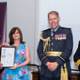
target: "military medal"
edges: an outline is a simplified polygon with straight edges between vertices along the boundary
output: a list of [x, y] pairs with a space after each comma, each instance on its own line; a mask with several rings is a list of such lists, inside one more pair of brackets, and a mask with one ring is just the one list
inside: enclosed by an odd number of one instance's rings
[[56, 41], [58, 39], [56, 34], [55, 37]]
[[64, 34], [64, 39], [66, 39], [66, 34]]
[[59, 41], [60, 39], [59, 34], [57, 35], [58, 39]]
[[66, 39], [66, 34], [63, 34], [63, 39]]
[[60, 34], [60, 40], [62, 40], [62, 34]]
[[62, 34], [62, 39], [64, 39], [64, 34]]

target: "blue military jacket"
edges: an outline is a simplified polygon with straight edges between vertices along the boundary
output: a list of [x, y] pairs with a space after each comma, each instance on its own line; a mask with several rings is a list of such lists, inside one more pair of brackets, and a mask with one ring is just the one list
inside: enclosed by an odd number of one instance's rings
[[[51, 77], [49, 78], [54, 77], [60, 77], [61, 71], [60, 72], [61, 66], [63, 66], [65, 62], [66, 64], [66, 65], [68, 72], [68, 76], [71, 76], [71, 71], [69, 58], [71, 54], [73, 45], [73, 39], [72, 35], [71, 30], [72, 29], [68, 28], [59, 27], [57, 31], [55, 32], [55, 36], [53, 36], [55, 37], [51, 36], [51, 28], [47, 29], [48, 30], [44, 30], [42, 35], [45, 40], [46, 38], [50, 37], [50, 41], [51, 39], [50, 44], [50, 50], [48, 51], [55, 51], [62, 52], [62, 53], [59, 57], [53, 56], [46, 56], [44, 52], [43, 51], [43, 47], [44, 49], [43, 42], [44, 44], [43, 40], [40, 39], [38, 46], [37, 52], [40, 60], [41, 60], [41, 75], [42, 75], [46, 77]], [[51, 72], [46, 65], [46, 64], [48, 61], [51, 62], [57, 62], [59, 65], [55, 71]], [[63, 37], [63, 39], [60, 38]]]

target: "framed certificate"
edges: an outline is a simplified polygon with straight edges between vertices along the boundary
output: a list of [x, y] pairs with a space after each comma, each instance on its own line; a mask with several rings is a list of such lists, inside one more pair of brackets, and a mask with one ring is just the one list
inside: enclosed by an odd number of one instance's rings
[[15, 47], [2, 47], [1, 50], [1, 63], [4, 65], [1, 67], [12, 67], [14, 64], [15, 51]]

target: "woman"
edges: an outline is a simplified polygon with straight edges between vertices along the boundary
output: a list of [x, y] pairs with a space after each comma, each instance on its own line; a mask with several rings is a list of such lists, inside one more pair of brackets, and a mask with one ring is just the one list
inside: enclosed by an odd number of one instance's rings
[[[74, 61], [79, 71], [80, 71], [80, 40], [78, 46], [78, 47], [74, 55]], [[80, 74], [79, 72], [79, 76], [78, 80], [80, 80]]]
[[27, 46], [25, 42], [23, 42], [23, 38], [21, 30], [17, 27], [13, 27], [10, 32], [9, 34], [9, 38], [10, 40], [9, 44], [5, 44], [11, 46], [16, 46], [16, 53], [15, 57], [14, 66], [10, 68], [5, 68], [4, 72], [3, 73], [3, 80], [29, 80], [29, 73], [26, 65], [30, 62], [30, 53], [28, 45]]

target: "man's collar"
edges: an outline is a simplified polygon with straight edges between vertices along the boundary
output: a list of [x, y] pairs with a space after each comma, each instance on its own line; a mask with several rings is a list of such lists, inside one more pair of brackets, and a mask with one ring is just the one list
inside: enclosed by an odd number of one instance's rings
[[56, 32], [60, 26], [58, 26], [54, 31], [51, 27], [51, 36], [53, 36], [53, 31]]
[[54, 31], [51, 27], [51, 32], [54, 32], [52, 31], [56, 32], [60, 26], [58, 26]]

